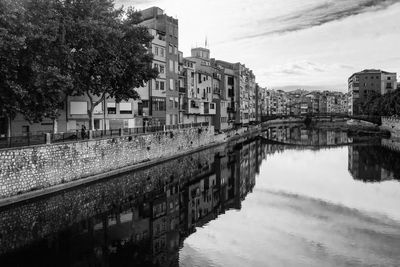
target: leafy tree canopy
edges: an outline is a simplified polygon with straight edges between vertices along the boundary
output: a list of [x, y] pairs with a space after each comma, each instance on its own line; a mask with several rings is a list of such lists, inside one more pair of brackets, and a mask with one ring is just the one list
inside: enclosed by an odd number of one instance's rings
[[24, 1], [0, 0], [0, 110], [9, 117], [13, 118], [18, 111], [30, 122], [40, 121], [44, 117], [56, 117], [58, 108], [68, 90], [72, 88], [72, 80], [63, 65], [65, 55], [59, 33], [60, 27], [60, 15], [55, 8], [58, 3], [49, 1], [31, 0]]
[[370, 96], [367, 100], [362, 106], [362, 110], [363, 110], [365, 114], [372, 115], [387, 116], [400, 115], [400, 90], [396, 90], [383, 95], [375, 94]]
[[104, 0], [78, 0], [74, 1], [65, 1], [64, 10], [69, 20], [66, 24], [66, 41], [71, 50], [71, 73], [73, 78], [75, 95], [87, 95], [90, 101], [89, 113], [92, 130], [93, 128], [93, 108], [107, 97], [114, 98], [118, 102], [132, 98], [136, 100], [139, 96], [134, 88], [142, 87], [149, 80], [157, 77], [158, 73], [152, 66], [153, 55], [148, 52], [153, 36], [149, 33], [147, 28], [137, 25], [140, 21], [139, 13], [130, 8], [126, 13], [121, 9], [114, 9], [112, 1]]
[[20, 111], [30, 122], [39, 121], [44, 117], [56, 118], [58, 109], [67, 95], [87, 95], [90, 101], [89, 114], [92, 120], [93, 108], [107, 97], [115, 98], [117, 102], [131, 98], [138, 99], [138, 95], [134, 88], [141, 87], [149, 80], [157, 77], [158, 73], [151, 65], [153, 57], [148, 51], [153, 37], [146, 28], [138, 25], [140, 21], [139, 13], [130, 8], [126, 11], [114, 8], [113, 0], [0, 0], [0, 110], [10, 118]]

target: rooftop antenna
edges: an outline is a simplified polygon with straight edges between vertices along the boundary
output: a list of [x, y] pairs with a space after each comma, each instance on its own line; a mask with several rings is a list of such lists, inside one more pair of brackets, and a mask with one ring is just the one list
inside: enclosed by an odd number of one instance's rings
[[206, 49], [208, 44], [207, 43], [207, 34], [205, 37], [205, 47]]

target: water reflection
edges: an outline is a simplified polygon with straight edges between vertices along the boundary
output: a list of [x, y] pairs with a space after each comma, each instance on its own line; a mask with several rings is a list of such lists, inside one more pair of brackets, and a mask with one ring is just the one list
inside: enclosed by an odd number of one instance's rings
[[292, 126], [288, 125], [276, 125], [268, 128], [266, 132], [263, 135], [268, 139], [280, 142], [305, 146], [312, 146], [317, 147], [324, 146], [345, 145], [353, 142], [353, 138], [348, 137], [347, 133], [343, 131], [337, 130], [320, 129], [308, 128], [303, 125]]
[[348, 169], [354, 179], [366, 182], [379, 182], [387, 180], [400, 180], [400, 153], [389, 149], [387, 147], [374, 145], [375, 146], [350, 146], [348, 149]]
[[254, 187], [256, 175], [261, 162], [266, 154], [275, 151], [271, 146], [264, 146], [259, 140], [238, 146], [226, 145], [194, 154], [147, 169], [124, 175], [107, 181], [71, 191], [45, 199], [7, 209], [0, 211], [0, 227], [1, 231], [0, 248], [1, 253], [0, 260], [2, 266], [36, 265], [41, 266], [120, 266], [129, 265], [133, 262], [139, 266], [178, 266], [178, 253], [184, 239], [199, 227], [214, 219], [220, 214], [230, 209], [241, 209], [241, 202]]
[[[369, 258], [363, 254], [365, 250], [377, 249], [379, 242], [389, 242], [379, 257], [388, 258], [387, 262], [394, 262], [397, 256], [390, 256], [400, 239], [395, 233], [400, 227], [391, 221], [371, 217], [358, 210], [368, 209], [374, 203], [383, 204], [386, 214], [396, 214], [394, 204], [398, 198], [393, 192], [395, 187], [367, 188], [362, 181], [382, 182], [400, 177], [399, 154], [375, 143], [368, 145], [363, 144], [327, 150], [311, 151], [308, 146], [313, 143], [316, 148], [330, 147], [352, 141], [343, 133], [296, 128], [290, 129], [284, 127], [264, 133], [276, 140], [294, 143], [299, 146], [271, 145], [260, 139], [241, 144], [228, 144], [185, 156], [175, 160], [41, 199], [0, 210], [0, 266], [180, 266], [203, 265], [237, 266], [253, 265], [258, 266], [286, 264], [309, 266], [321, 266], [328, 257], [332, 261], [330, 266], [365, 263], [360, 257]], [[349, 236], [365, 244], [358, 252], [352, 251]], [[361, 203], [351, 197], [355, 192], [363, 197]], [[342, 259], [328, 251], [331, 245], [335, 248]], [[285, 259], [282, 253], [286, 247], [291, 247]], [[209, 262], [213, 255], [219, 260]], [[211, 232], [216, 223], [220, 227]], [[269, 254], [262, 250], [268, 247]]]

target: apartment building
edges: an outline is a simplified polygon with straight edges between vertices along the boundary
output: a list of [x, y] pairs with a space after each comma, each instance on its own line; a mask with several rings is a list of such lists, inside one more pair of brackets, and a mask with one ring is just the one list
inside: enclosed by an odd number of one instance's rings
[[[142, 95], [146, 95], [144, 91], [148, 90], [148, 104], [150, 121], [155, 121], [151, 124], [161, 125], [163, 124], [170, 125], [179, 123], [179, 47], [178, 20], [165, 14], [163, 10], [157, 7], [152, 7], [141, 11], [142, 21], [140, 24], [152, 30], [156, 37], [153, 41], [153, 53], [155, 56], [154, 64], [160, 64], [158, 67], [164, 66], [165, 73], [160, 75], [159, 78], [150, 82], [145, 90], [140, 90]], [[161, 87], [164, 81], [164, 91]], [[160, 54], [156, 55], [157, 49]], [[161, 54], [163, 50], [165, 54]], [[147, 104], [145, 101], [143, 106]], [[157, 39], [161, 39], [159, 42]]]
[[368, 69], [352, 74], [348, 79], [348, 90], [349, 98], [348, 102], [350, 115], [357, 115], [363, 113], [362, 106], [371, 96], [378, 95], [382, 95], [392, 91], [396, 90], [397, 86], [397, 74], [380, 70], [372, 69]]
[[[158, 77], [149, 81], [142, 87], [136, 89], [141, 99], [118, 102], [114, 99], [107, 97], [95, 107], [93, 117], [95, 130], [104, 130], [147, 126], [170, 125], [181, 123], [200, 122], [207, 122], [213, 125], [216, 130], [225, 130], [235, 126], [246, 125], [256, 121], [263, 112], [268, 113], [269, 100], [260, 99], [267, 95], [265, 91], [258, 91], [254, 73], [242, 63], [231, 63], [210, 58], [210, 49], [199, 47], [192, 49], [190, 57], [184, 58], [179, 49], [179, 24], [177, 19], [169, 16], [161, 9], [157, 7], [152, 7], [141, 11], [141, 20], [140, 25], [147, 27], [150, 34], [154, 37], [151, 43], [150, 51], [153, 55], [152, 66], [160, 71]], [[0, 137], [51, 132], [75, 132], [84, 126], [89, 130], [89, 120], [88, 109], [90, 105], [88, 96], [68, 96], [59, 111], [60, 116], [55, 120], [46, 118], [40, 123], [30, 124], [19, 114], [10, 122], [0, 114]], [[98, 100], [97, 96], [92, 96], [94, 101]]]

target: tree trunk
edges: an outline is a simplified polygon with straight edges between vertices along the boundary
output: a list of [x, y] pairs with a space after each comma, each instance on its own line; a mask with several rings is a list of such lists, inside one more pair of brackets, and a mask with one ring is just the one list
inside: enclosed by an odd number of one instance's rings
[[7, 138], [8, 136], [7, 141], [8, 147], [11, 147], [12, 140], [11, 135], [11, 117], [9, 116], [5, 117], [7, 118]]
[[94, 110], [93, 103], [91, 107], [88, 111], [89, 119], [89, 130], [95, 131], [94, 130], [94, 119], [93, 114]]
[[[104, 92], [100, 99], [96, 102], [94, 102], [92, 97], [88, 92], [87, 94], [89, 99], [90, 105], [90, 109], [88, 109], [89, 123], [89, 130], [90, 130], [94, 131], [94, 119], [93, 114], [95, 106], [96, 106], [100, 103], [105, 99], [105, 94]], [[104, 111], [105, 113], [105, 109], [104, 107]]]
[[10, 138], [11, 138], [11, 120], [10, 116], [7, 116], [7, 137]]
[[58, 132], [58, 122], [57, 118], [54, 118], [53, 121], [53, 134], [57, 134]]

